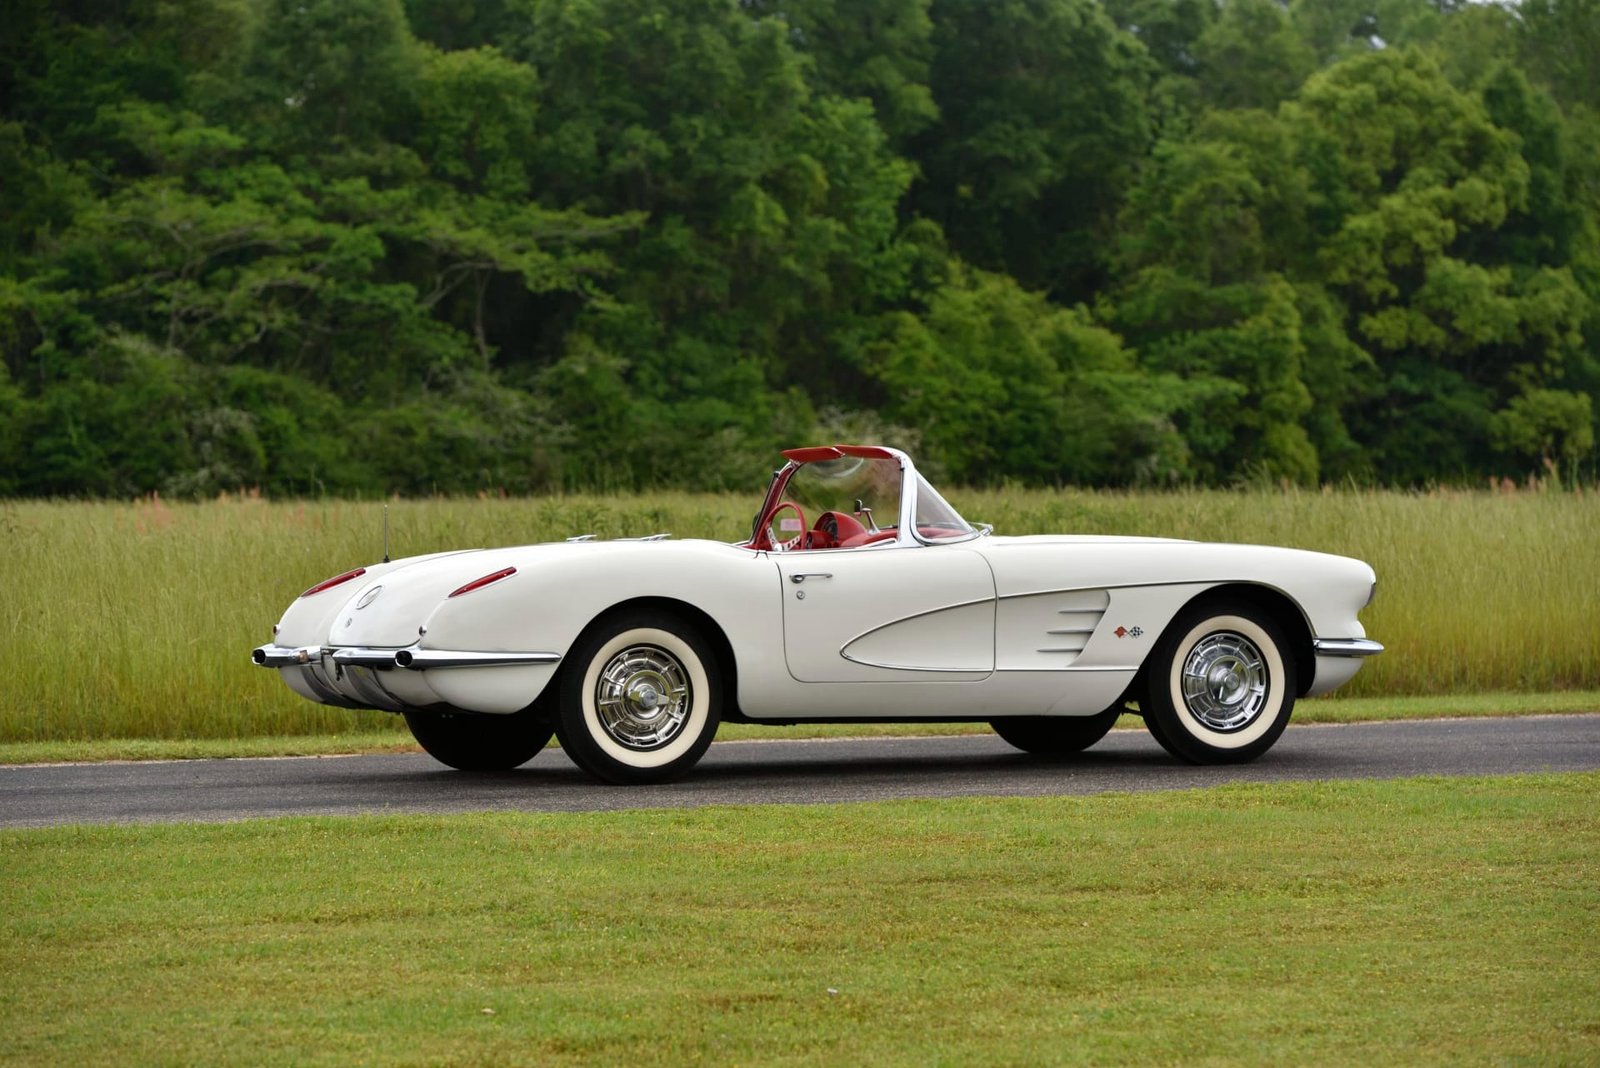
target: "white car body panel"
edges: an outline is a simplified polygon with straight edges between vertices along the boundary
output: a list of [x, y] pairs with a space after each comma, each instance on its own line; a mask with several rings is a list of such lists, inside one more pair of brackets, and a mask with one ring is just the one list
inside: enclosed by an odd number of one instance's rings
[[[1248, 588], [1280, 600], [1304, 628], [1302, 692], [1320, 694], [1346, 681], [1373, 650], [1356, 615], [1370, 598], [1374, 573], [1361, 561], [1299, 550], [1141, 538], [969, 536], [929, 544], [917, 539], [913, 492], [904, 494], [896, 540], [857, 548], [777, 550], [698, 540], [581, 541], [437, 554], [369, 566], [360, 577], [293, 602], [255, 661], [278, 670], [291, 689], [313, 701], [397, 711], [432, 708], [504, 715], [526, 708], [548, 690], [584, 629], [617, 605], [643, 604], [685, 615], [725, 646], [736, 681], [731, 718], [776, 722], [861, 719], [988, 719], [1001, 716], [1092, 715], [1111, 707], [1126, 692], [1160, 634], [1193, 599], [1220, 586]], [[515, 574], [456, 597], [451, 592], [478, 579], [514, 567]], [[1312, 641], [1330, 639], [1341, 655], [1312, 655]], [[899, 458], [909, 486], [916, 471], [904, 454], [878, 450]]]
[[852, 550], [800, 551], [773, 555], [780, 575], [785, 656], [790, 674], [800, 682], [874, 683], [918, 680], [932, 682], [973, 681], [987, 677], [994, 665], [994, 577], [984, 557], [967, 546], [905, 548], [888, 544]]
[[[992, 639], [983, 640], [993, 633], [995, 612], [992, 596], [886, 622], [852, 640], [830, 655], [838, 639], [819, 627], [813, 646], [815, 661], [835, 665], [840, 658], [868, 676], [867, 681], [897, 681], [883, 672], [938, 672], [942, 678], [934, 681], [979, 681], [992, 673], [995, 658]], [[848, 681], [811, 674], [800, 681]], [[792, 651], [790, 655], [791, 674], [797, 673]]]

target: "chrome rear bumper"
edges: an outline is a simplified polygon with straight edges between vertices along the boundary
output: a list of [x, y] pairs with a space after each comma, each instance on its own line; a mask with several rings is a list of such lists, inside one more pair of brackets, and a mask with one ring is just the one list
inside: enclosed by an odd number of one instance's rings
[[1318, 656], [1361, 658], [1376, 655], [1384, 651], [1384, 645], [1372, 640], [1363, 638], [1319, 639], [1313, 639], [1314, 654]]
[[553, 665], [561, 660], [560, 654], [552, 652], [515, 652], [469, 651], [422, 649], [415, 645], [404, 649], [380, 649], [357, 647], [329, 648], [320, 646], [292, 647], [268, 644], [252, 651], [252, 661], [262, 667], [279, 668], [319, 664], [327, 659], [340, 666], [371, 668], [377, 670], [403, 669], [421, 671], [433, 668], [483, 667], [509, 665]]

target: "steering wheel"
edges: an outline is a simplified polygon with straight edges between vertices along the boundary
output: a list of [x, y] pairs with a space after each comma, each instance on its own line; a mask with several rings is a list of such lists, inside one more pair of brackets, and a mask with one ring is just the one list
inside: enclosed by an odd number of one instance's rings
[[836, 511], [825, 511], [817, 519], [812, 531], [808, 547], [814, 549], [838, 548], [848, 539], [865, 533], [865, 529], [858, 520], [847, 513]]
[[771, 540], [771, 548], [775, 551], [784, 551], [797, 548], [804, 548], [807, 534], [807, 526], [803, 512], [798, 504], [791, 500], [784, 500], [774, 507], [767, 517], [767, 526], [769, 531], [775, 527], [779, 513], [787, 509], [792, 509], [799, 520], [799, 532], [794, 538], [783, 541]]

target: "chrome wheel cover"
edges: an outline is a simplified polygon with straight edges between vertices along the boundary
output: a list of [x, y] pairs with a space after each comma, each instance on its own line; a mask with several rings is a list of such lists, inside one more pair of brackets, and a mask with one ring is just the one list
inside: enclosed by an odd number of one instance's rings
[[594, 698], [600, 725], [613, 740], [627, 748], [641, 751], [657, 749], [670, 743], [682, 732], [692, 706], [692, 694], [685, 667], [675, 656], [658, 646], [639, 644], [625, 648], [604, 665], [596, 682]]
[[1221, 631], [1206, 636], [1192, 648], [1183, 663], [1181, 683], [1185, 707], [1202, 726], [1219, 733], [1230, 733], [1244, 729], [1257, 719], [1267, 704], [1269, 675], [1263, 654], [1253, 641], [1235, 632]]

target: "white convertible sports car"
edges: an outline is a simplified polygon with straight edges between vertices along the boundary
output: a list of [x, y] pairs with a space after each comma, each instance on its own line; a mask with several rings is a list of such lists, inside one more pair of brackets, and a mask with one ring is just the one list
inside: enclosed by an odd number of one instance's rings
[[1376, 589], [1373, 569], [1359, 560], [1283, 548], [1108, 536], [997, 536], [964, 520], [896, 449], [842, 445], [786, 450], [745, 541], [572, 538], [563, 543], [434, 554], [358, 568], [312, 586], [293, 603], [253, 658], [311, 701], [401, 712], [424, 750], [460, 770], [510, 769], [531, 759], [555, 734], [572, 760], [602, 781], [657, 782], [685, 773], [706, 751], [721, 721], [779, 724], [826, 721], [988, 721], [1005, 741], [1034, 754], [1070, 754], [1100, 741], [1123, 710], [1140, 713], [1152, 735], [1176, 758], [1195, 763], [1244, 762], [1264, 753], [1283, 732], [1297, 696], [1330, 692], [1379, 651], [1356, 617]]

